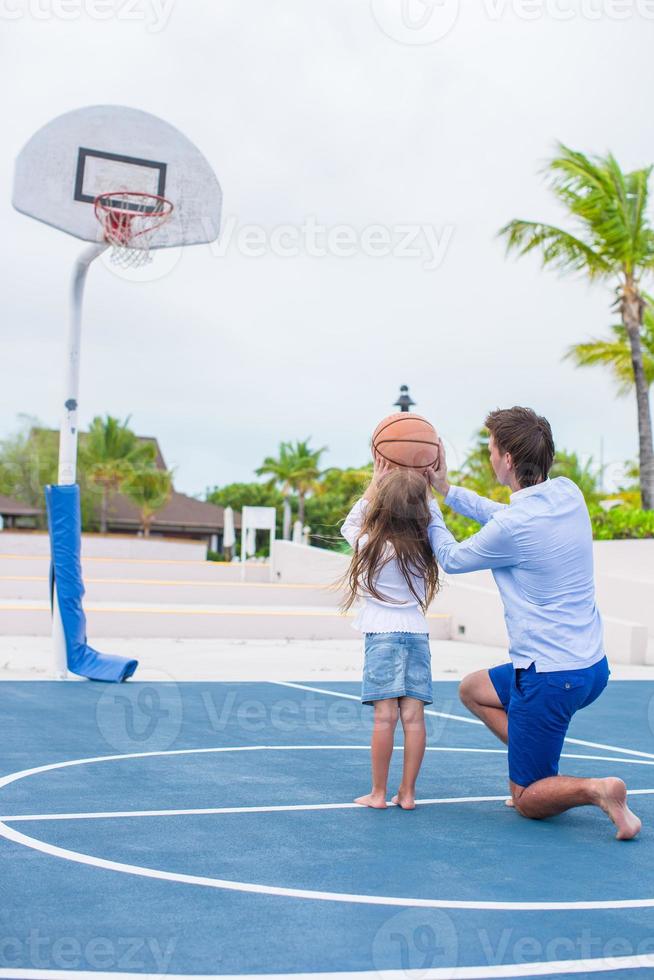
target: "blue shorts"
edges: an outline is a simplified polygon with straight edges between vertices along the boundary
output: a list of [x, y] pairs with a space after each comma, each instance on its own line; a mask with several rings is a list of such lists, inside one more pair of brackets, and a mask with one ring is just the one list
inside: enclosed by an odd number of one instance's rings
[[361, 701], [365, 704], [372, 704], [377, 701], [393, 698], [410, 697], [420, 700], [427, 704], [433, 703], [430, 648], [428, 633], [365, 633], [364, 664]]
[[558, 774], [560, 757], [570, 721], [576, 711], [589, 705], [597, 699], [607, 685], [610, 671], [605, 657], [597, 663], [584, 669], [537, 673], [533, 664], [527, 669], [514, 669], [512, 664], [504, 664], [489, 670], [490, 679], [508, 715], [508, 756], [510, 780], [520, 786], [525, 787], [538, 780]]

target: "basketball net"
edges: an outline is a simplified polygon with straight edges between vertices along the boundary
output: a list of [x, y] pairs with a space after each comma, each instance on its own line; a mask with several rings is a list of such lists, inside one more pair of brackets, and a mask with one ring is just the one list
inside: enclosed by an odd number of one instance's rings
[[172, 203], [162, 196], [139, 192], [115, 191], [101, 194], [96, 198], [94, 203], [96, 216], [103, 228], [105, 241], [112, 246], [111, 257], [112, 262], [123, 267], [136, 268], [151, 261], [151, 245], [153, 233], [170, 218], [174, 207]]

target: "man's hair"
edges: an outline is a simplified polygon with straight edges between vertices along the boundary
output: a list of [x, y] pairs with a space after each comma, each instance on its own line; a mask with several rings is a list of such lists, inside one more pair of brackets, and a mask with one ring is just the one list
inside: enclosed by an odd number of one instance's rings
[[499, 409], [490, 413], [484, 422], [501, 454], [510, 453], [512, 457], [516, 478], [521, 487], [532, 486], [546, 479], [556, 454], [550, 423], [543, 417], [538, 415], [530, 408], [515, 406], [509, 409]]

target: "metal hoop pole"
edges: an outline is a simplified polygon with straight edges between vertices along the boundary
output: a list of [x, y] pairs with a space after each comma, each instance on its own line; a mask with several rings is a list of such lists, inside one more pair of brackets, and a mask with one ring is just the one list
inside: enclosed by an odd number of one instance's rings
[[[79, 255], [74, 269], [71, 293], [71, 309], [66, 348], [66, 360], [64, 376], [64, 413], [61, 421], [59, 447], [58, 485], [73, 485], [76, 481], [77, 446], [78, 442], [77, 419], [79, 384], [79, 368], [83, 295], [86, 278], [91, 262], [108, 248], [107, 243], [92, 244]], [[52, 639], [53, 647], [53, 674], [56, 679], [65, 679], [67, 675], [67, 653], [64, 632], [57, 597], [55, 584], [53, 599]]]

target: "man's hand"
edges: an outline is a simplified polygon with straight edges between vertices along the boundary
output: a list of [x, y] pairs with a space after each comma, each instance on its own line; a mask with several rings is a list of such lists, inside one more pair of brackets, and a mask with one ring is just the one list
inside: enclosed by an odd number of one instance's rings
[[438, 447], [438, 459], [435, 465], [426, 470], [426, 476], [431, 486], [439, 493], [446, 496], [450, 488], [450, 484], [448, 480], [448, 475], [445, 448], [442, 440], [439, 436]]
[[381, 479], [389, 472], [393, 469], [393, 465], [382, 457], [375, 453], [374, 460], [374, 467], [372, 480], [363, 495], [363, 499], [370, 500], [374, 494]]

